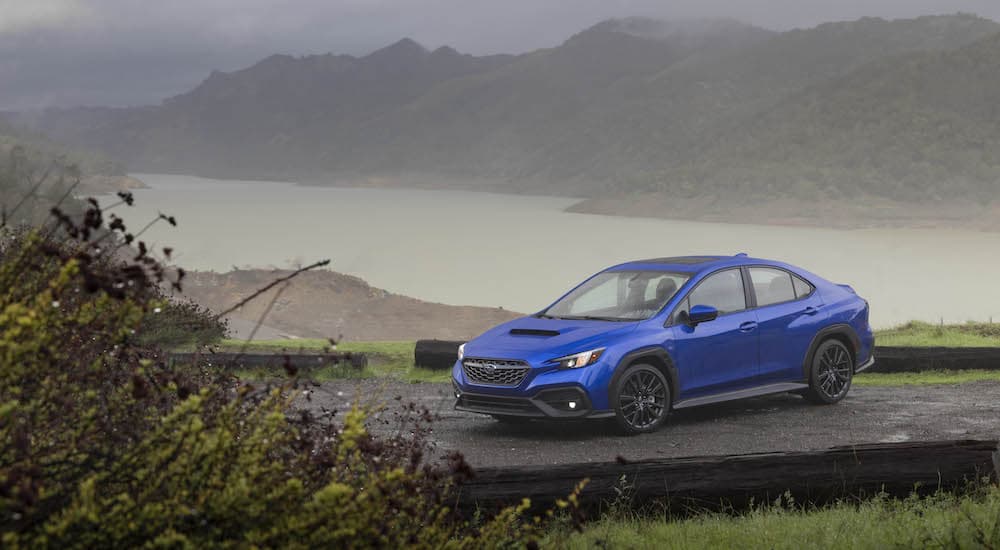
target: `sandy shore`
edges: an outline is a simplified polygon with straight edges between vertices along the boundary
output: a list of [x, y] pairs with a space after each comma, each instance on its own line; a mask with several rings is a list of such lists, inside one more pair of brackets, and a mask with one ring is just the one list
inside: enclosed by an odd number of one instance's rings
[[720, 201], [714, 197], [679, 199], [659, 194], [643, 194], [623, 197], [585, 199], [567, 208], [567, 212], [618, 216], [686, 220], [706, 222], [822, 227], [839, 229], [894, 228], [940, 228], [1000, 231], [1000, 203], [980, 204], [965, 200], [939, 201], [928, 203], [901, 203], [880, 198], [828, 199], [809, 201], [789, 199], [748, 201], [742, 204]]

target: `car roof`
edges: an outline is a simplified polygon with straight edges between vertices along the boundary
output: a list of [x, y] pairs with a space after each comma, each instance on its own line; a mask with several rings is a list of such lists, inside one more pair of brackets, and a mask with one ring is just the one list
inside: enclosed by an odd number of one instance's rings
[[693, 273], [725, 267], [749, 264], [762, 264], [779, 266], [784, 264], [770, 260], [749, 257], [744, 252], [732, 256], [712, 255], [699, 255], [668, 257], [638, 260], [627, 262], [611, 267], [608, 271], [642, 270], [672, 271], [686, 273]]

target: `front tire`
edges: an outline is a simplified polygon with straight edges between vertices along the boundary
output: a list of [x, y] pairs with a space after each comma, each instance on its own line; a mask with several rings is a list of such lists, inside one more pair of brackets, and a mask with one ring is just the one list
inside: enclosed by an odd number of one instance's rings
[[668, 381], [660, 370], [650, 365], [640, 363], [628, 366], [616, 384], [612, 395], [612, 399], [618, 425], [625, 434], [630, 435], [653, 432], [664, 422], [669, 411], [671, 402], [671, 389]]
[[818, 404], [833, 404], [838, 402], [846, 396], [851, 386], [854, 370], [854, 360], [853, 355], [847, 346], [837, 339], [830, 339], [821, 343], [814, 353], [809, 374], [809, 388], [804, 394], [807, 399]]

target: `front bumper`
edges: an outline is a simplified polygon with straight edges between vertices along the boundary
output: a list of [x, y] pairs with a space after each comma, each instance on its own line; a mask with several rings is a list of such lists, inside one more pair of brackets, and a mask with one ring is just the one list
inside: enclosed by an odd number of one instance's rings
[[577, 387], [552, 388], [543, 390], [530, 397], [496, 395], [462, 391], [455, 385], [456, 400], [455, 410], [485, 414], [534, 418], [565, 419], [592, 418], [601, 418], [613, 416], [613, 411], [594, 410], [585, 391]]

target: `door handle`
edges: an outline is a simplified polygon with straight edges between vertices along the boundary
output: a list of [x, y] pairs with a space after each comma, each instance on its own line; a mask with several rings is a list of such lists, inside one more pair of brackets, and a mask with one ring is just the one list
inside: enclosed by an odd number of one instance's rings
[[742, 332], [751, 332], [757, 328], [758, 323], [754, 321], [748, 321], [739, 325], [739, 330]]
[[803, 312], [803, 313], [807, 315], [814, 315], [818, 313], [819, 312], [818, 308], [811, 306], [807, 306]]

